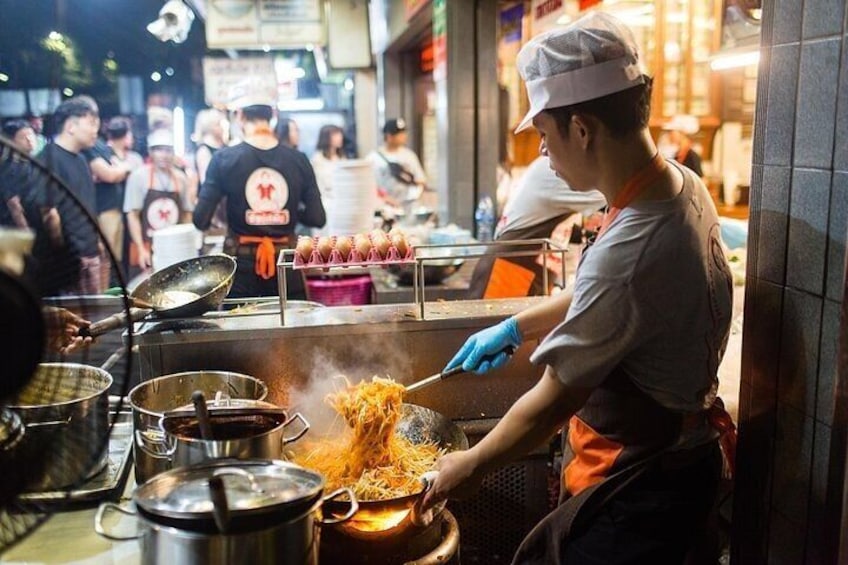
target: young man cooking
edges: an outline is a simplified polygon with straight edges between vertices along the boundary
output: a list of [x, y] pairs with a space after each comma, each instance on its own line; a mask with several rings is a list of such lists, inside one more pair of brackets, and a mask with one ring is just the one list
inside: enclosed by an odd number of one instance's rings
[[[298, 223], [310, 227], [322, 227], [327, 221], [314, 173], [308, 160], [303, 154], [280, 143], [270, 125], [273, 114], [273, 99], [256, 80], [249, 79], [233, 87], [229, 103], [244, 132], [244, 141], [234, 146], [221, 149], [212, 156], [193, 217], [195, 226], [202, 231], [208, 229], [218, 203], [226, 196], [228, 234], [224, 251], [236, 257], [238, 265], [233, 286], [230, 293], [231, 297], [277, 296], [276, 258], [280, 249], [294, 247], [294, 231]], [[291, 273], [287, 281], [290, 298], [306, 298], [301, 273]]]
[[189, 196], [194, 192], [189, 185], [190, 180], [185, 173], [175, 166], [173, 134], [167, 129], [157, 129], [148, 136], [147, 141], [150, 163], [134, 170], [127, 179], [123, 209], [126, 214], [128, 230], [132, 241], [131, 256], [135, 255], [134, 263], [144, 271], [152, 266], [151, 242], [155, 231], [181, 223], [190, 223], [193, 207]]
[[[470, 450], [443, 456], [440, 471], [424, 501], [424, 511], [442, 499], [460, 495], [479, 485], [485, 474], [534, 448], [567, 424], [562, 481], [564, 501], [526, 537], [513, 563], [682, 563], [705, 524], [714, 502], [722, 461], [713, 427], [724, 413], [715, 404], [718, 366], [726, 345], [731, 314], [732, 278], [721, 249], [717, 214], [703, 183], [690, 171], [660, 157], [647, 128], [652, 80], [641, 73], [637, 49], [630, 31], [611, 15], [592, 13], [567, 26], [534, 38], [519, 52], [518, 61], [532, 107], [518, 129], [534, 125], [541, 135], [540, 153], [550, 156], [551, 168], [576, 191], [601, 190], [609, 204], [599, 236], [583, 256], [573, 288], [472, 336], [449, 364], [482, 373], [508, 362], [504, 348], [543, 338], [530, 360], [547, 367], [540, 381], [513, 405], [491, 433]], [[495, 353], [492, 363], [480, 358]]]

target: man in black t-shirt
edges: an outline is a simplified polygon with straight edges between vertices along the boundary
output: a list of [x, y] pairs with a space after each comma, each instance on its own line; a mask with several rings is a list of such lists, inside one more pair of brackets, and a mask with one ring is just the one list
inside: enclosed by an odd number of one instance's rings
[[[226, 196], [228, 232], [224, 251], [237, 257], [238, 268], [230, 297], [247, 297], [277, 295], [276, 260], [279, 249], [294, 247], [294, 230], [298, 223], [311, 227], [322, 227], [327, 220], [312, 167], [304, 155], [280, 144], [270, 126], [273, 111], [271, 95], [261, 95], [262, 88], [250, 79], [235, 86], [229, 99], [245, 134], [243, 143], [217, 151], [210, 162], [193, 217], [194, 225], [201, 230], [207, 230], [219, 201]], [[291, 273], [287, 280], [290, 298], [305, 298], [301, 273]]]
[[96, 103], [90, 97], [80, 96], [65, 101], [56, 110], [54, 117], [56, 129], [59, 133], [53, 143], [48, 144], [38, 157], [67, 187], [76, 198], [83, 209], [65, 191], [56, 189], [53, 185], [43, 185], [39, 188], [43, 205], [57, 210], [61, 223], [61, 234], [65, 248], [48, 261], [44, 261], [45, 274], [50, 269], [50, 278], [63, 278], [59, 291], [87, 295], [100, 293], [100, 243], [98, 235], [91, 222], [95, 221], [96, 199], [95, 187], [88, 164], [81, 152], [95, 145], [100, 121]]
[[[0, 163], [0, 221], [0, 225], [21, 228], [35, 228], [37, 211], [33, 209], [34, 200], [32, 192], [32, 163], [18, 154], [12, 154], [10, 158]], [[31, 155], [35, 145], [35, 135], [34, 131], [27, 121], [22, 119], [12, 119], [3, 124], [2, 132], [4, 136], [14, 143], [19, 150], [26, 155]]]

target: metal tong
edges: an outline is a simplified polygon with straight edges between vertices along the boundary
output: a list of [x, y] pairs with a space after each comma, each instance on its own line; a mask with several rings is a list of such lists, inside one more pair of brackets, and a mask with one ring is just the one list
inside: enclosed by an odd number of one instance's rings
[[[433, 375], [418, 381], [410, 385], [406, 386], [406, 393], [414, 392], [429, 386], [449, 377], [466, 372], [460, 365], [451, 369]], [[484, 356], [480, 361], [492, 360], [503, 352], [510, 356], [515, 352], [515, 346], [509, 346], [498, 352], [491, 355]]]

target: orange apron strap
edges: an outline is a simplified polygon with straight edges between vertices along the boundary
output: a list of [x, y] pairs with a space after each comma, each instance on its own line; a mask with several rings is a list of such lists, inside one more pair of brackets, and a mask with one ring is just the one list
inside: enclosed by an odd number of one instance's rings
[[721, 398], [717, 398], [707, 411], [707, 419], [712, 428], [716, 430], [719, 434], [719, 443], [727, 465], [728, 478], [733, 479], [735, 475], [735, 461], [737, 441], [737, 430], [732, 418], [725, 409]]
[[[239, 239], [239, 244], [249, 244], [254, 243], [258, 244], [255, 253], [255, 274], [267, 281], [276, 275], [276, 251], [274, 243], [275, 240], [269, 237], [240, 236]], [[283, 242], [288, 240], [288, 238], [279, 238], [277, 242]]]
[[536, 274], [531, 270], [501, 258], [496, 258], [484, 293], [483, 299], [518, 297], [523, 297], [528, 295]]

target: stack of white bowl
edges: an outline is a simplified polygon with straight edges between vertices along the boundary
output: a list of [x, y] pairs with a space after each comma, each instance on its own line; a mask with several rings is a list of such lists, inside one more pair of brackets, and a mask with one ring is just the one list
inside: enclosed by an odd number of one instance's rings
[[198, 242], [203, 235], [191, 224], [180, 224], [156, 230], [153, 234], [152, 243], [152, 270], [157, 271], [176, 263], [198, 256]]
[[344, 235], [370, 231], [373, 227], [374, 213], [378, 206], [376, 178], [371, 162], [363, 159], [345, 160], [337, 162], [332, 176], [331, 189], [331, 196], [325, 204], [327, 212], [327, 224], [324, 232], [333, 235]]

